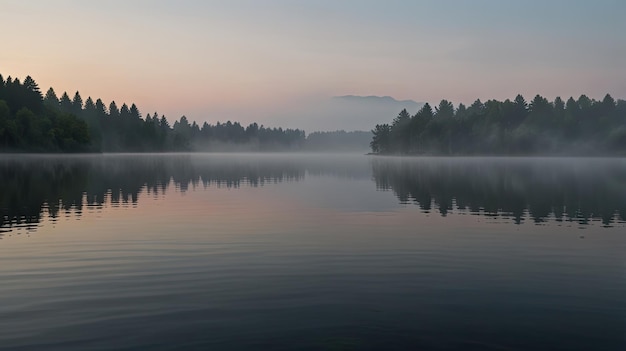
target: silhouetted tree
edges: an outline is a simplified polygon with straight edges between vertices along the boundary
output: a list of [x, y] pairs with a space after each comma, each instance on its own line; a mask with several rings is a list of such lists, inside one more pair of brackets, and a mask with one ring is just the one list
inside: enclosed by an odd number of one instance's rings
[[44, 100], [45, 105], [51, 108], [55, 109], [59, 107], [59, 100], [55, 92], [51, 86], [46, 93]]
[[67, 93], [68, 92], [64, 92], [60, 100], [60, 107], [61, 111], [67, 113], [71, 113], [73, 108], [72, 102], [69, 97]]
[[81, 112], [83, 108], [83, 102], [82, 97], [81, 97], [79, 92], [77, 90], [72, 101], [72, 111], [75, 115], [79, 115]]
[[380, 125], [376, 125], [372, 131], [373, 137], [370, 145], [374, 153], [387, 153], [391, 150], [388, 149], [390, 145], [391, 131], [391, 127], [387, 124]]
[[109, 113], [110, 117], [114, 119], [119, 117], [120, 112], [115, 102], [116, 101], [112, 101], [109, 106]]

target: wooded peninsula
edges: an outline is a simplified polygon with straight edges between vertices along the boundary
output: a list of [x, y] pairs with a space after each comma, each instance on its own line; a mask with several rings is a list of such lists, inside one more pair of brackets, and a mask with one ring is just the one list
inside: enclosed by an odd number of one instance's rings
[[59, 98], [52, 87], [43, 96], [36, 82], [29, 75], [21, 83], [19, 79], [9, 77], [5, 80], [0, 74], [0, 151], [5, 152], [156, 152], [210, 150], [242, 151], [247, 150], [301, 150], [305, 140], [305, 132], [298, 129], [269, 128], [253, 123], [246, 127], [237, 122], [218, 123], [214, 125], [205, 123], [201, 126], [183, 116], [171, 125], [164, 115], [159, 116], [156, 111], [143, 117], [136, 105], [123, 103], [119, 108], [114, 100], [106, 107], [102, 100], [88, 97], [84, 102], [78, 90], [71, 99], [66, 92]]
[[403, 109], [390, 124], [376, 125], [370, 145], [373, 153], [404, 155], [594, 155], [626, 155], [626, 100], [617, 101], [607, 94], [600, 102], [583, 95], [576, 100], [570, 97], [566, 102], [558, 97], [551, 102], [539, 95], [528, 103], [520, 94], [512, 101], [507, 99], [503, 102], [495, 100], [483, 102], [477, 100], [468, 107], [461, 103], [456, 109], [450, 101], [442, 100], [434, 110], [427, 102], [414, 116]]

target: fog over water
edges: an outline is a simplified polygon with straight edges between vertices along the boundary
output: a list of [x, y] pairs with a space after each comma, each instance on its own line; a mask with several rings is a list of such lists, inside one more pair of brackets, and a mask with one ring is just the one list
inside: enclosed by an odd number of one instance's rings
[[419, 157], [414, 158], [362, 156], [354, 154], [188, 154], [41, 156], [3, 156], [0, 162], [0, 173], [3, 179], [0, 201], [2, 228], [24, 225], [32, 226], [44, 215], [56, 217], [62, 212], [82, 211], [83, 207], [98, 206], [108, 203], [138, 205], [139, 196], [157, 196], [171, 190], [184, 193], [197, 187], [207, 188], [211, 186], [233, 188], [262, 186], [267, 183], [302, 182], [307, 178], [329, 176], [361, 181], [370, 180], [371, 188], [394, 193], [400, 206], [414, 206], [417, 212], [438, 213], [442, 216], [471, 213], [497, 218], [510, 217], [513, 223], [520, 224], [525, 221], [540, 223], [577, 223], [584, 225], [597, 221], [606, 226], [621, 224], [626, 216], [626, 164], [621, 158], [513, 158], [495, 157], [453, 158]]

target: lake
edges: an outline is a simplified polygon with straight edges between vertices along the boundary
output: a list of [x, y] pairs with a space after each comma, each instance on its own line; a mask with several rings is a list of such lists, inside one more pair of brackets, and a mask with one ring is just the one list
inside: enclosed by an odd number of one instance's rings
[[528, 350], [626, 350], [626, 158], [403, 158], [356, 155], [282, 154], [166, 154], [162, 155], [78, 155], [64, 156], [2, 155], [0, 163], [0, 350]]

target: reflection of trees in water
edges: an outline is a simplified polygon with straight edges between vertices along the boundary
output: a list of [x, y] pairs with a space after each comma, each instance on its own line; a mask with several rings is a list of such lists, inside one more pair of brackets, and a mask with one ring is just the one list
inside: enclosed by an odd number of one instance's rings
[[424, 211], [437, 210], [444, 216], [450, 211], [455, 210], [492, 215], [511, 216], [518, 224], [527, 216], [540, 223], [550, 218], [575, 221], [582, 223], [597, 219], [608, 225], [620, 219], [626, 221], [626, 163], [619, 159], [552, 159], [456, 158], [375, 158], [372, 162], [373, 175], [378, 189], [393, 190], [402, 203], [414, 202]]
[[208, 186], [235, 188], [246, 186], [258, 187], [271, 183], [301, 180], [305, 175], [334, 176], [351, 179], [370, 179], [372, 172], [378, 188], [393, 190], [402, 203], [415, 202], [423, 211], [438, 210], [443, 216], [453, 210], [495, 215], [511, 216], [518, 224], [527, 216], [538, 222], [553, 218], [584, 223], [597, 218], [607, 225], [626, 218], [626, 162], [619, 159], [605, 160], [550, 159], [454, 158], [412, 158], [374, 157], [371, 166], [356, 157], [331, 156], [324, 158], [304, 155], [256, 156], [216, 155], [206, 156], [170, 154], [166, 155], [30, 156], [5, 156], [0, 159], [0, 234], [12, 227], [36, 228], [44, 213], [54, 220], [60, 216], [80, 217], [84, 206], [99, 208], [109, 204], [114, 207], [135, 206], [141, 193], [156, 196], [163, 195], [173, 183], [177, 191], [184, 192], [191, 188]]
[[305, 169], [297, 164], [275, 160], [266, 161], [214, 159], [210, 158], [196, 159], [187, 155], [166, 155], [142, 156], [120, 155], [110, 156], [67, 156], [63, 157], [43, 156], [3, 157], [0, 161], [0, 234], [12, 227], [35, 228], [44, 213], [54, 220], [62, 213], [80, 215], [84, 206], [100, 207], [109, 202], [114, 206], [126, 204], [136, 204], [141, 192], [157, 196], [165, 192], [173, 181], [177, 191], [184, 192], [191, 186], [213, 186], [238, 188], [243, 184], [256, 187], [271, 183], [299, 180], [304, 177]]

